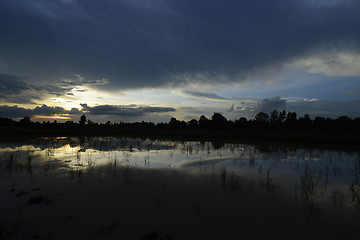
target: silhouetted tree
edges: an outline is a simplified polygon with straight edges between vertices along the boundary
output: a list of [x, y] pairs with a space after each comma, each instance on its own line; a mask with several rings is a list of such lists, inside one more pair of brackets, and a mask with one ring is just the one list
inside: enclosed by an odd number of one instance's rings
[[294, 126], [297, 120], [297, 113], [295, 112], [288, 112], [286, 119], [286, 121], [285, 121], [287, 125], [292, 126]]
[[347, 116], [341, 116], [336, 119], [336, 128], [343, 128], [350, 129], [352, 125], [352, 120]]
[[299, 118], [297, 122], [298, 122], [298, 124], [299, 128], [306, 129], [310, 129], [312, 126], [312, 122], [310, 118], [310, 115], [309, 114], [305, 114], [304, 117]]
[[94, 125], [94, 122], [92, 120], [88, 119], [87, 122], [88, 125]]
[[14, 121], [8, 118], [0, 118], [0, 126], [9, 126], [14, 124]]
[[222, 114], [218, 113], [214, 113], [212, 117], [212, 125], [217, 129], [223, 129], [227, 127], [227, 120]]
[[87, 116], [83, 115], [81, 116], [79, 121], [80, 125], [85, 125], [86, 121], [86, 117]]
[[189, 121], [188, 124], [189, 128], [192, 129], [196, 129], [198, 126], [198, 121], [195, 119], [193, 119]]
[[185, 129], [186, 127], [186, 123], [183, 121], [179, 121], [175, 118], [174, 117], [172, 118], [171, 119], [169, 123], [169, 127], [173, 129]]
[[263, 122], [261, 123], [266, 122], [269, 120], [269, 115], [263, 112], [260, 112], [256, 114], [255, 119], [257, 122]]
[[246, 127], [247, 125], [247, 119], [245, 117], [241, 117], [237, 120], [235, 120], [235, 127], [239, 128], [241, 129]]
[[279, 115], [279, 120], [282, 122], [284, 122], [286, 118], [287, 115], [286, 110], [284, 110], [280, 112]]
[[209, 128], [210, 126], [209, 122], [211, 121], [209, 120], [203, 115], [202, 114], [199, 120], [199, 127], [202, 128]]
[[24, 118], [20, 120], [20, 125], [27, 126], [29, 126], [31, 124], [30, 117], [24, 117]]
[[322, 129], [324, 127], [325, 119], [324, 117], [316, 117], [314, 120], [314, 127], [318, 129]]
[[270, 120], [273, 122], [277, 121], [279, 118], [279, 112], [276, 110], [275, 110], [271, 112], [270, 116]]
[[240, 123], [246, 123], [247, 122], [247, 118], [245, 117], [240, 117], [239, 120]]

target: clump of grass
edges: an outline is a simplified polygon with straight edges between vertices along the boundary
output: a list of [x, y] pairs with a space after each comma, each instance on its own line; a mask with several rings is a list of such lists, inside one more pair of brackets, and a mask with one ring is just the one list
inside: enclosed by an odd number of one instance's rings
[[83, 182], [84, 170], [85, 169], [81, 166], [77, 167], [74, 171], [73, 169], [70, 173], [70, 177], [72, 181], [76, 180], [81, 183]]
[[309, 210], [310, 214], [313, 214], [315, 210], [315, 206], [314, 187], [314, 182], [313, 175], [309, 168], [308, 164], [305, 164], [305, 169], [303, 173], [300, 177], [300, 180], [295, 190], [295, 196], [300, 199], [303, 206], [304, 207]]
[[50, 166], [51, 165], [47, 163], [45, 164], [44, 164], [43, 168], [43, 172], [44, 176], [48, 176], [51, 168]]
[[81, 163], [81, 156], [80, 149], [76, 154], [76, 161], [75, 166], [76, 166], [80, 167], [84, 165]]
[[227, 173], [225, 167], [221, 167], [220, 170], [220, 176], [223, 189], [226, 189], [226, 177]]
[[360, 183], [360, 153], [355, 159], [354, 165], [353, 167], [355, 182], [355, 184], [359, 185]]
[[345, 196], [343, 192], [340, 192], [337, 188], [335, 191], [334, 189], [331, 193], [330, 199], [332, 200], [333, 204], [333, 208], [340, 209], [342, 209], [344, 204]]
[[95, 163], [91, 161], [88, 161], [88, 164], [86, 168], [86, 174], [89, 175], [95, 175]]
[[131, 155], [131, 153], [129, 152], [124, 151], [123, 154], [123, 160], [128, 164], [129, 164]]
[[25, 168], [27, 172], [28, 172], [31, 177], [32, 177], [33, 172], [32, 165], [33, 155], [34, 155], [32, 151], [28, 150], [27, 155], [26, 162], [26, 166]]
[[144, 159], [144, 165], [149, 167], [150, 165], [150, 156], [148, 155], [149, 156], [145, 156]]
[[237, 174], [233, 171], [230, 176], [229, 183], [230, 188], [232, 192], [236, 191], [240, 186], [239, 181]]
[[255, 167], [255, 155], [250, 155], [249, 158], [249, 166], [251, 167]]
[[354, 208], [359, 209], [360, 209], [360, 185], [359, 185], [352, 183], [350, 187], [350, 189], [352, 197], [352, 201]]
[[206, 216], [205, 212], [201, 206], [200, 202], [197, 202], [195, 205], [195, 212], [199, 217], [202, 222], [206, 223], [208, 220], [207, 216]]
[[269, 168], [267, 172], [266, 184], [265, 185], [268, 192], [272, 192], [273, 193], [277, 187], [279, 185], [274, 183], [272, 177], [271, 179], [270, 174], [271, 168]]
[[258, 168], [258, 171], [259, 175], [262, 175], [262, 166], [261, 164]]
[[129, 184], [130, 182], [130, 166], [128, 165], [124, 168], [123, 172], [124, 178], [124, 182], [125, 184]]
[[18, 235], [19, 229], [19, 222], [11, 223], [1, 220], [0, 223], [0, 239], [9, 239], [13, 237]]
[[6, 163], [6, 169], [10, 172], [12, 172], [14, 168], [15, 164], [14, 155], [14, 153], [12, 152], [9, 157]]
[[116, 175], [117, 177], [117, 159], [115, 156], [115, 158], [112, 162], [110, 159], [108, 166], [108, 171], [111, 175], [115, 177]]
[[237, 190], [241, 187], [241, 185], [239, 181], [239, 178], [236, 172], [234, 171], [233, 170], [229, 176], [225, 167], [221, 167], [220, 170], [220, 177], [221, 183], [223, 190], [225, 190], [229, 187], [232, 192], [233, 192]]

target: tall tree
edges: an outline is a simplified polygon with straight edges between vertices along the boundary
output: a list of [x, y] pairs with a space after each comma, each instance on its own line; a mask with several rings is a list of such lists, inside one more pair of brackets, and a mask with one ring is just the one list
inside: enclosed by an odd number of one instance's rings
[[269, 115], [263, 112], [260, 112], [256, 114], [255, 119], [257, 122], [267, 122], [269, 119]]
[[83, 125], [81, 126], [85, 125], [86, 121], [86, 117], [87, 116], [83, 115], [81, 116], [79, 121], [80, 125]]
[[227, 124], [227, 120], [222, 114], [218, 113], [214, 113], [212, 117], [212, 123], [215, 128], [220, 129], [226, 128]]

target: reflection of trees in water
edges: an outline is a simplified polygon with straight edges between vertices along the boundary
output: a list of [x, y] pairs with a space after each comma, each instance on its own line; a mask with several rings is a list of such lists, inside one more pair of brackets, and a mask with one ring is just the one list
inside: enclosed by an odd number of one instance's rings
[[225, 144], [224, 142], [216, 141], [211, 143], [213, 144], [212, 145], [215, 150], [223, 148]]

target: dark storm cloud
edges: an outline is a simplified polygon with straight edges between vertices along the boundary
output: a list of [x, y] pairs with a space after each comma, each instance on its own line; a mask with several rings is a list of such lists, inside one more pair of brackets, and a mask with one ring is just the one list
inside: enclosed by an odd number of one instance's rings
[[30, 109], [27, 109], [16, 106], [8, 106], [4, 105], [6, 106], [0, 106], [0, 117], [12, 118], [29, 116], [29, 117], [33, 116]]
[[0, 72], [0, 102], [9, 102], [23, 104], [35, 103], [33, 100], [42, 100], [41, 96], [40, 96], [35, 93], [36, 89], [36, 86], [30, 83], [28, 78], [26, 77], [14, 76], [16, 75], [2, 74]]
[[32, 117], [35, 115], [45, 115], [49, 116], [57, 114], [81, 114], [81, 113], [78, 109], [74, 108], [69, 111], [61, 107], [50, 107], [46, 105], [42, 105], [41, 107], [36, 107], [33, 109], [29, 109], [16, 106], [12, 106], [2, 105], [4, 106], [0, 106], [0, 117], [14, 118], [25, 117], [25, 116]]
[[87, 106], [86, 104], [82, 104], [84, 110], [88, 113], [92, 115], [112, 115], [130, 117], [139, 116], [143, 116], [150, 113], [159, 113], [176, 112], [175, 108], [169, 107], [153, 107], [147, 106], [129, 105], [125, 106], [117, 105], [102, 105], [91, 107]]
[[23, 77], [15, 75], [4, 74], [0, 73], [0, 101], [8, 103], [30, 104], [28, 103], [35, 104], [34, 100], [42, 100], [44, 94], [50, 94], [58, 97], [63, 95], [74, 96], [74, 94], [70, 91], [79, 92], [87, 92], [87, 87], [95, 87], [101, 85], [105, 85], [109, 82], [105, 79], [97, 80], [86, 80], [79, 75], [74, 75], [70, 77], [65, 79], [57, 77], [58, 81], [54, 82], [48, 81], [38, 81], [29, 77]]
[[109, 79], [110, 84], [101, 86], [114, 91], [117, 87], [130, 88], [156, 87], [170, 85], [178, 85], [191, 81], [222, 83], [229, 81], [242, 81], [256, 72], [268, 69], [278, 69], [283, 64], [298, 58], [324, 51], [343, 50], [359, 52], [360, 44], [360, 1], [337, 1], [309, 0], [299, 1], [277, 0], [228, 0], [224, 1], [212, 0], [159, 0], [155, 1], [117, 0], [100, 1], [96, 0], [31, 0], [20, 0], [16, 1], [0, 1], [0, 28], [2, 32], [0, 42], [0, 62], [5, 62], [8, 73], [17, 73], [30, 76], [33, 81], [42, 80], [52, 81], [54, 75], [68, 77], [75, 73], [90, 79]]
[[33, 86], [34, 89], [38, 91], [44, 91], [50, 94], [57, 96], [61, 96], [65, 94], [70, 95], [72, 95], [68, 93], [71, 91], [78, 92], [87, 92], [87, 89], [83, 89], [83, 87], [91, 87], [105, 85], [109, 82], [105, 79], [97, 80], [85, 80], [82, 76], [75, 74], [74, 75], [69, 77], [70, 78], [61, 78], [57, 77], [59, 81], [57, 81], [52, 84], [47, 81], [47, 82], [39, 84], [39, 83]]
[[274, 110], [282, 110], [286, 108], [287, 101], [285, 99], [281, 99], [279, 96], [275, 96], [277, 97], [263, 99], [262, 101], [258, 102], [258, 104], [256, 108], [255, 107], [256, 112], [263, 112], [268, 113]]
[[24, 91], [28, 90], [32, 89], [31, 88], [28, 83], [27, 84], [24, 80], [27, 78], [21, 77], [5, 74], [0, 74], [0, 97], [6, 97], [7, 95], [18, 94]]

